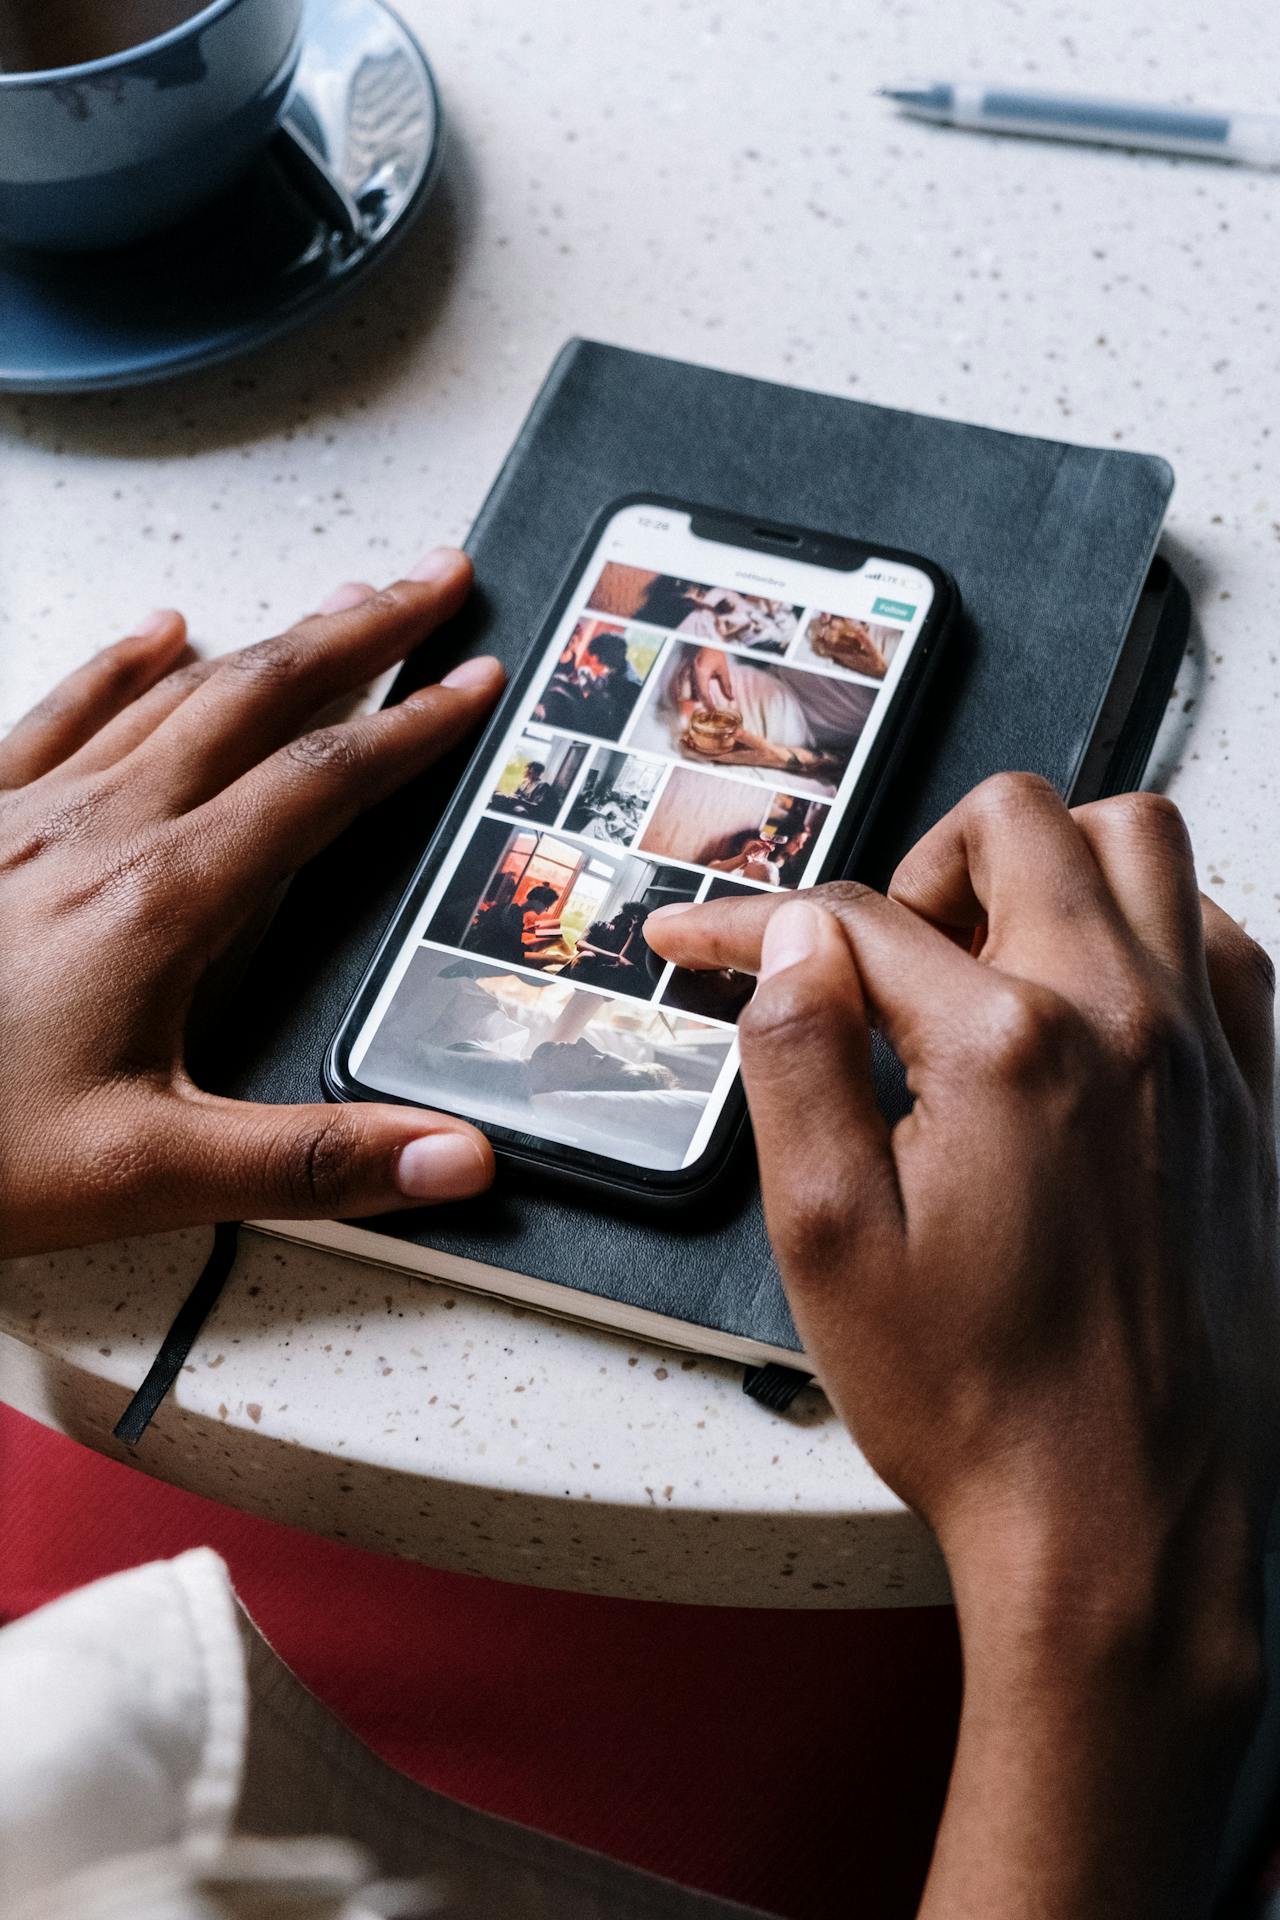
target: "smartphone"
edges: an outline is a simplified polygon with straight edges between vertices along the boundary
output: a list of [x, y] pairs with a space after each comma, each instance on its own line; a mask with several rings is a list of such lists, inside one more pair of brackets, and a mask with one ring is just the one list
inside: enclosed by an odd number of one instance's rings
[[336, 1098], [405, 1101], [461, 1114], [485, 1129], [500, 1155], [632, 1193], [678, 1199], [714, 1180], [744, 1119], [734, 1024], [755, 983], [749, 974], [673, 969], [646, 945], [644, 920], [659, 905], [796, 889], [846, 872], [858, 849], [958, 600], [950, 578], [927, 558], [665, 498], [631, 497], [608, 506], [591, 529], [520, 674], [496, 714], [382, 941], [327, 1056], [325, 1082]]

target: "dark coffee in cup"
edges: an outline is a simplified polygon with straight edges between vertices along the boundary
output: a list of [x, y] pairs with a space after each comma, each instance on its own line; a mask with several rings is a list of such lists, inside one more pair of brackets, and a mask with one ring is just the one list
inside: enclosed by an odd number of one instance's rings
[[68, 251], [124, 245], [172, 226], [243, 176], [271, 137], [285, 107], [299, 57], [304, 0], [0, 0], [0, 244]]
[[202, 10], [208, 0], [0, 0], [0, 72], [23, 72], [56, 69], [82, 64], [120, 53], [161, 36]]

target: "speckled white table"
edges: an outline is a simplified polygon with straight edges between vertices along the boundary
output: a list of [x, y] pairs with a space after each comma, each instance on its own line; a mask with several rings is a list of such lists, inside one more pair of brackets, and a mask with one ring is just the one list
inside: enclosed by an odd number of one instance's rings
[[[573, 332], [899, 405], [1035, 432], [1160, 450], [1179, 472], [1165, 547], [1194, 592], [1194, 642], [1152, 772], [1188, 814], [1207, 886], [1273, 950], [1280, 950], [1276, 855], [1280, 520], [1273, 309], [1280, 178], [1146, 156], [982, 139], [894, 122], [870, 96], [874, 85], [916, 75], [995, 78], [1259, 107], [1257, 60], [1273, 31], [1271, 0], [1145, 0], [1053, 10], [1026, 0], [885, 0], [875, 6], [659, 0], [623, 5], [400, 0], [436, 61], [454, 138], [441, 194], [396, 267], [352, 306], [249, 362], [147, 392], [0, 406], [0, 639], [6, 723], [60, 671], [155, 603], [180, 603], [209, 650], [257, 638], [346, 576], [386, 577], [430, 540], [461, 537], [554, 351]], [[744, 1401], [736, 1369], [637, 1347], [326, 1256], [250, 1240], [214, 1318], [137, 1457], [146, 1470], [216, 1497], [360, 1543], [497, 1577], [651, 1598], [818, 1607], [930, 1603], [947, 1591], [933, 1543], [867, 1470], [817, 1395], [783, 1422]], [[0, 1274], [0, 1392], [15, 1404], [108, 1452], [110, 1427], [201, 1260], [206, 1237], [190, 1233], [15, 1264]]]

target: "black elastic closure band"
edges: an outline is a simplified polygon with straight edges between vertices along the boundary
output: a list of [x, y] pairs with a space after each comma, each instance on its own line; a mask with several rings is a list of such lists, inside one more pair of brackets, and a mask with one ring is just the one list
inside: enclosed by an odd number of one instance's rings
[[786, 1412], [802, 1388], [811, 1384], [812, 1378], [810, 1374], [775, 1363], [767, 1363], [761, 1366], [749, 1367], [744, 1372], [743, 1391], [747, 1396], [775, 1412]]
[[170, 1390], [208, 1316], [219, 1297], [235, 1260], [241, 1223], [236, 1221], [216, 1224], [212, 1249], [199, 1275], [170, 1326], [145, 1377], [113, 1429], [113, 1437], [127, 1444], [136, 1445]]

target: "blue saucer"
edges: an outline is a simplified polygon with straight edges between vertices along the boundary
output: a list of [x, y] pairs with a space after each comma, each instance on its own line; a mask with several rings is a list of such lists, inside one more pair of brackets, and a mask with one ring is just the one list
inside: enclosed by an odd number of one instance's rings
[[431, 68], [415, 39], [381, 0], [325, 0], [309, 9], [304, 50], [281, 128], [248, 178], [181, 227], [143, 243], [109, 252], [60, 256], [0, 247], [0, 391], [79, 392], [154, 381], [237, 355], [304, 321], [362, 279], [407, 231], [435, 181], [442, 147], [441, 112]]

